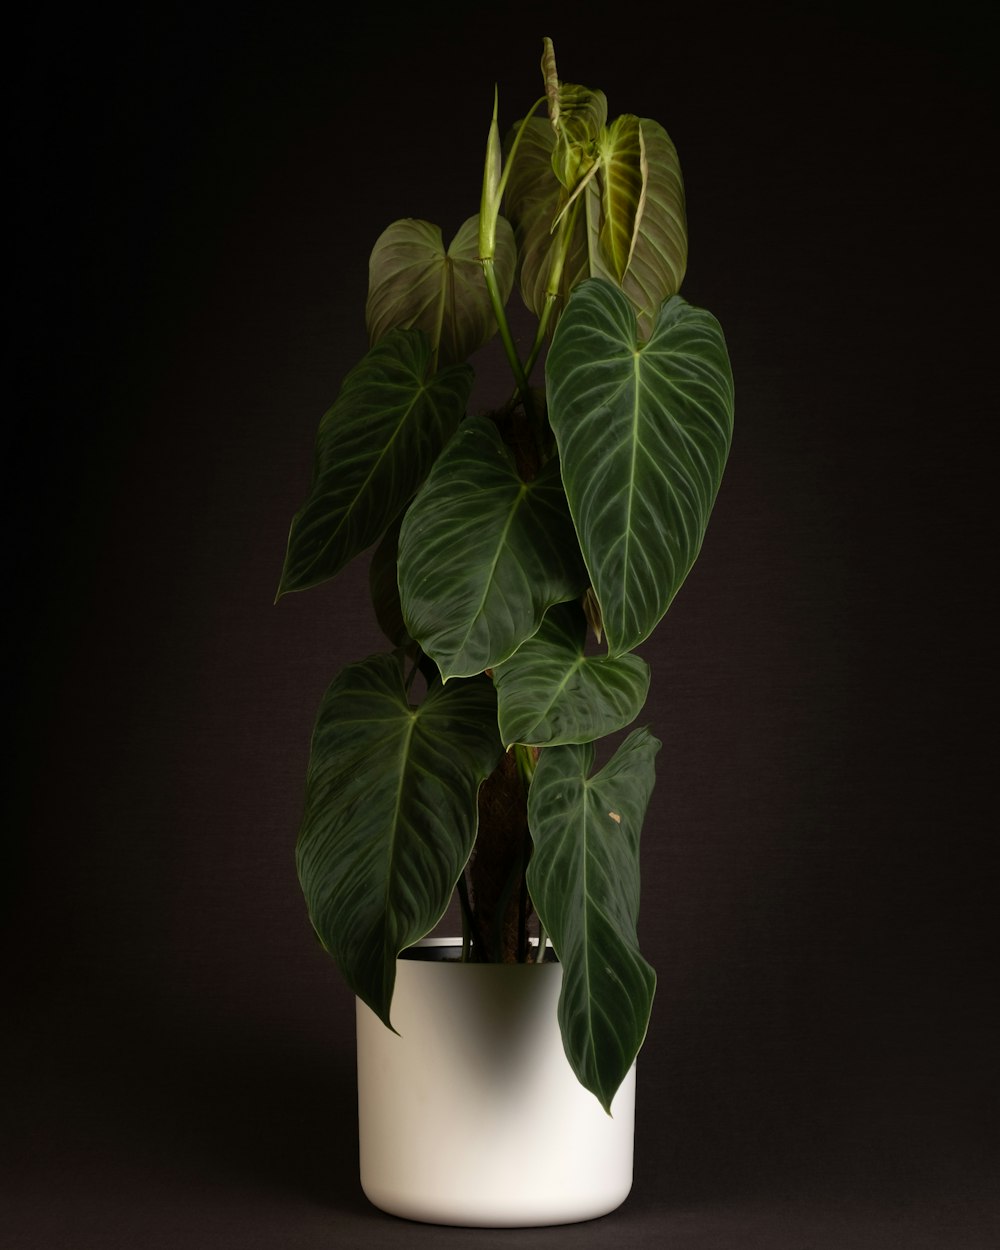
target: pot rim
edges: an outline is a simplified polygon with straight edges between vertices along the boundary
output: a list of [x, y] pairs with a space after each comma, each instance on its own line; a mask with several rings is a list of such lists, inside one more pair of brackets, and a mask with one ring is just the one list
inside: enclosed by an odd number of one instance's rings
[[[399, 952], [398, 959], [407, 959], [410, 953], [423, 949], [455, 949], [460, 950], [462, 946], [462, 940], [461, 936], [449, 937], [433, 936], [422, 938], [406, 947]], [[538, 937], [528, 938], [529, 948], [538, 948]], [[545, 944], [547, 951], [553, 951], [552, 942], [547, 936]], [[516, 965], [486, 965], [477, 963], [469, 966], [518, 966]], [[559, 961], [547, 959], [543, 963], [556, 965]], [[433, 962], [456, 962], [446, 960]]]
[[[433, 936], [422, 938], [408, 946], [403, 950], [413, 949], [417, 947], [434, 947], [458, 945], [462, 944], [462, 936], [448, 937]], [[538, 947], [538, 937], [528, 937], [528, 945]], [[552, 949], [551, 939], [546, 936], [546, 949]]]

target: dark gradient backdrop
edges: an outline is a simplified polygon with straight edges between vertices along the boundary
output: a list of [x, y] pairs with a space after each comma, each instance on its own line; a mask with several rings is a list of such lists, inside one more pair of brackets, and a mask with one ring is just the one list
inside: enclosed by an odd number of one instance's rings
[[[12, 1250], [494, 1246], [972, 1250], [996, 1244], [995, 933], [993, 639], [996, 376], [996, 146], [985, 6], [957, 3], [920, 17], [902, 5], [358, 6], [206, 3], [201, 6], [25, 12], [8, 40], [7, 262], [9, 299], [5, 476], [9, 722], [4, 837], [7, 1177], [0, 1241]], [[542, 35], [554, 37], [563, 77], [606, 89], [612, 109], [661, 119], [680, 147], [692, 229], [687, 299], [713, 309], [727, 330], [737, 382], [737, 439], [702, 558], [646, 654], [656, 669], [648, 719], [665, 743], [644, 842], [643, 947], [661, 975], [651, 1031], [641, 1059], [635, 1192], [617, 1216], [579, 1229], [476, 1234], [406, 1225], [369, 1209], [356, 1183], [352, 1000], [309, 934], [291, 860], [311, 721], [322, 690], [342, 664], [382, 647], [367, 602], [363, 561], [335, 584], [272, 606], [288, 521], [306, 489], [316, 421], [363, 350], [368, 249], [389, 220], [418, 215], [452, 230], [478, 206], [481, 154], [496, 80], [506, 124], [538, 94]], [[525, 1166], [540, 1167], [525, 1125]]]

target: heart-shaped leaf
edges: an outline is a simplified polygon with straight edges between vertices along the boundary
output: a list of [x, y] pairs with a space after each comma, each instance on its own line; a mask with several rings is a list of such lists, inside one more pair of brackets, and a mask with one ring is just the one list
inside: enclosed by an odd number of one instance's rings
[[333, 682], [322, 702], [313, 737], [304, 817], [297, 845], [298, 871], [314, 928], [356, 994], [389, 1026], [397, 953], [426, 935], [444, 913], [476, 840], [478, 787], [500, 761], [502, 753], [497, 732], [495, 692], [486, 678], [433, 686], [417, 708], [407, 703], [400, 657], [384, 654], [350, 666]]
[[529, 792], [529, 825], [535, 849], [526, 875], [532, 901], [564, 969], [558, 1014], [566, 1056], [581, 1083], [610, 1111], [614, 1095], [636, 1057], [646, 1034], [655, 986], [655, 973], [639, 952], [636, 929], [639, 909], [639, 837], [654, 778], [654, 758], [660, 744], [645, 729], [631, 733], [608, 764], [592, 778], [593, 744], [558, 746], [542, 751]]
[[347, 376], [337, 400], [321, 420], [317, 436], [315, 468], [310, 493], [293, 520], [278, 594], [304, 589], [334, 576], [357, 554], [376, 541], [419, 486], [462, 417], [474, 378], [471, 367], [459, 364], [428, 378], [429, 350], [426, 337], [418, 330], [394, 330], [375, 346]]
[[[376, 242], [369, 263], [369, 291], [365, 316], [371, 343], [377, 342], [393, 327], [416, 327], [428, 334], [435, 359], [443, 366], [463, 361], [492, 337], [497, 327], [479, 257], [479, 215], [465, 220], [446, 252], [440, 229], [431, 223], [414, 219], [399, 220], [388, 227]], [[494, 269], [505, 302], [513, 284], [516, 257], [513, 232], [509, 223], [501, 217], [496, 226]]]
[[582, 607], [572, 602], [551, 607], [537, 633], [522, 644], [512, 657], [494, 671], [501, 738], [505, 745], [516, 743], [537, 746], [589, 742], [619, 730], [634, 721], [645, 701], [649, 684], [649, 667], [643, 659], [631, 654], [615, 658], [585, 655], [587, 620]]
[[648, 636], [665, 613], [698, 554], [727, 459], [733, 424], [733, 383], [723, 333], [715, 317], [675, 296], [663, 304], [649, 341], [640, 343], [635, 314], [626, 297], [610, 283], [592, 278], [575, 289], [552, 342], [546, 365], [550, 422], [558, 444], [567, 499], [600, 608], [609, 654], [616, 656], [632, 650]]
[[441, 456], [406, 515], [400, 534], [399, 585], [404, 619], [409, 633], [438, 665], [444, 679], [475, 674], [501, 663], [537, 630], [548, 607], [581, 594], [586, 580], [555, 459], [549, 462], [530, 483], [521, 479], [512, 456], [491, 420], [467, 418]]

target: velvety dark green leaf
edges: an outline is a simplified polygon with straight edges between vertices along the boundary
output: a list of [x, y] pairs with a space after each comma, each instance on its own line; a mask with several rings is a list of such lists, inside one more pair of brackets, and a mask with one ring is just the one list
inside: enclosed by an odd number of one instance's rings
[[623, 293], [603, 280], [588, 280], [575, 290], [555, 334], [547, 361], [549, 420], [557, 439], [566, 494], [599, 606], [610, 655], [631, 651], [648, 636], [665, 613], [700, 550], [730, 446], [733, 417], [732, 377], [722, 330], [713, 316], [676, 296], [664, 303], [649, 341], [640, 344], [634, 311]]
[[278, 594], [304, 589], [332, 577], [357, 554], [376, 541], [418, 488], [436, 457], [461, 420], [474, 378], [470, 366], [457, 365], [429, 377], [429, 348], [425, 336], [417, 330], [394, 330], [371, 349], [345, 380], [337, 400], [321, 421], [317, 435], [316, 458], [310, 493], [292, 523]]
[[433, 686], [418, 707], [408, 705], [399, 656], [375, 656], [347, 668], [331, 685], [322, 703], [313, 737], [304, 818], [297, 846], [298, 870], [313, 926], [356, 994], [388, 1025], [398, 953], [427, 934], [442, 916], [472, 850], [478, 822], [477, 797], [480, 784], [498, 764], [502, 753], [497, 732], [495, 692], [486, 678]]
[[[370, 339], [375, 344], [393, 327], [414, 327], [425, 331], [440, 365], [462, 362], [495, 334], [497, 327], [479, 257], [479, 215], [465, 220], [446, 252], [440, 229], [429, 222], [407, 218], [391, 224], [376, 242], [369, 262], [369, 291], [365, 315]], [[500, 217], [496, 228], [494, 268], [504, 301], [513, 286], [515, 262], [514, 236], [510, 224]]]
[[522, 481], [513, 458], [493, 423], [483, 417], [466, 420], [441, 456], [406, 515], [400, 535], [399, 585], [406, 628], [438, 665], [444, 679], [475, 674], [501, 663], [537, 630], [548, 606], [578, 596], [587, 583], [555, 460], [549, 462], [532, 482]]
[[654, 971], [639, 953], [636, 928], [639, 908], [639, 838], [654, 779], [654, 758], [660, 744], [645, 729], [632, 732], [608, 764], [592, 778], [593, 744], [552, 747], [542, 751], [529, 793], [529, 825], [535, 849], [526, 874], [531, 898], [564, 969], [558, 1012], [566, 1056], [579, 1080], [609, 1111], [615, 1094], [640, 1049], [646, 1033], [656, 981]]
[[590, 742], [621, 729], [633, 721], [644, 704], [650, 682], [647, 662], [632, 653], [615, 659], [604, 656], [585, 656], [587, 619], [580, 604], [568, 603], [551, 607], [537, 633], [522, 644], [512, 657], [494, 670], [501, 738], [505, 745], [516, 743], [538, 746]]

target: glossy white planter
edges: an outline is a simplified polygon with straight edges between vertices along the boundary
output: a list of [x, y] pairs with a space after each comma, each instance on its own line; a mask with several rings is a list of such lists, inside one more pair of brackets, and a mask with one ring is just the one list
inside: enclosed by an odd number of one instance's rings
[[[391, 1214], [425, 1222], [477, 1226], [530, 1226], [573, 1222], [605, 1215], [623, 1202], [632, 1184], [635, 1066], [619, 1090], [609, 1118], [596, 1099], [578, 1083], [564, 1055], [556, 1015], [562, 972], [560, 965], [487, 965], [403, 958], [398, 961], [392, 1013], [395, 1035], [361, 1002], [357, 1008], [360, 1163], [362, 1189], [373, 1204]], [[420, 946], [456, 947], [453, 939], [426, 939]]]

